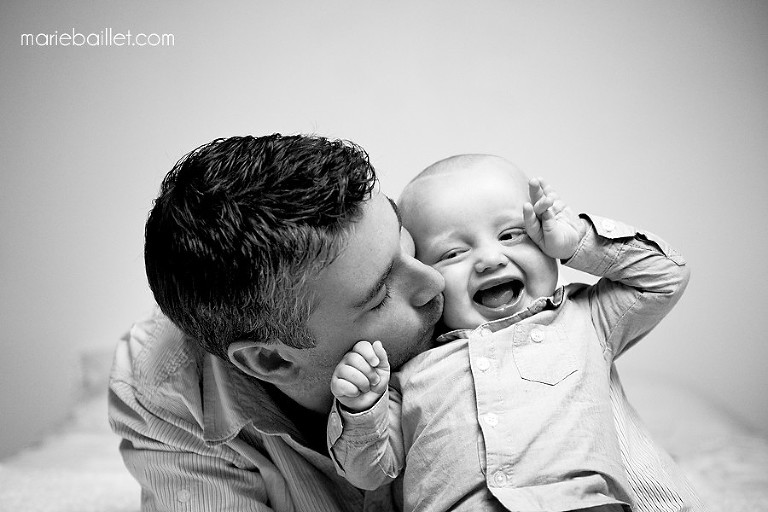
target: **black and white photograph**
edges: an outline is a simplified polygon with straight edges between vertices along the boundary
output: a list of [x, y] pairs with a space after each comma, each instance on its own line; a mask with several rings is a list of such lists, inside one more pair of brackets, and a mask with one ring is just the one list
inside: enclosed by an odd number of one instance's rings
[[0, 265], [0, 512], [363, 512], [768, 511], [768, 227], [768, 3], [764, 0], [483, 0], [165, 1], [5, 0], [0, 3]]

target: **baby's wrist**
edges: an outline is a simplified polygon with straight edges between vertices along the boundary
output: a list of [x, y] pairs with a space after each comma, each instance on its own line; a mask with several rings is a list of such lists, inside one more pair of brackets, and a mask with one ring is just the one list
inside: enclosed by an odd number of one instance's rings
[[356, 414], [364, 412], [370, 408], [359, 407], [355, 407], [348, 405], [344, 404], [343, 402], [339, 402], [339, 409], [345, 412], [353, 414]]
[[336, 400], [343, 411], [354, 414], [364, 413], [372, 409], [379, 401], [385, 393], [367, 392], [355, 397], [336, 397]]
[[358, 413], [363, 412], [371, 407], [366, 407], [354, 400], [350, 399], [347, 397], [344, 398], [338, 397], [335, 399], [337, 400], [339, 409], [351, 413]]
[[587, 234], [591, 228], [589, 221], [580, 217], [579, 217], [575, 226], [574, 225], [577, 235], [571, 246], [558, 257], [563, 263], [571, 259], [579, 249], [581, 242]]
[[570, 251], [570, 254], [566, 257], [560, 259], [564, 262], [566, 262], [572, 258], [575, 254], [580, 246], [581, 242], [590, 230], [591, 226], [590, 222], [586, 219], [582, 217], [577, 217], [577, 224], [576, 228], [578, 235], [576, 242]]
[[591, 229], [591, 223], [585, 218], [579, 215], [578, 220], [579, 242], [583, 239]]

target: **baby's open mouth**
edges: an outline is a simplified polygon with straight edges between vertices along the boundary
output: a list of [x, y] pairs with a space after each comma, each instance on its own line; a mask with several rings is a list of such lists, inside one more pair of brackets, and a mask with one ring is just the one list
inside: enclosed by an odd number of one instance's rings
[[521, 280], [514, 279], [487, 288], [478, 290], [472, 298], [475, 302], [485, 307], [493, 309], [499, 308], [516, 302], [519, 298], [524, 286]]

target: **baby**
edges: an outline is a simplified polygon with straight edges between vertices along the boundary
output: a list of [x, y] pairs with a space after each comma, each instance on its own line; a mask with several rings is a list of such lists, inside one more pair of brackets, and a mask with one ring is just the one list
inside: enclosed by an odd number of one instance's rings
[[[328, 419], [328, 446], [338, 472], [359, 488], [372, 489], [402, 476], [404, 510], [540, 511], [595, 510], [701, 510], [701, 506], [670, 458], [654, 445], [626, 399], [613, 364], [616, 357], [647, 334], [668, 313], [683, 293], [690, 275], [682, 257], [655, 235], [597, 216], [575, 215], [542, 179], [530, 179], [505, 159], [486, 155], [463, 155], [436, 162], [408, 184], [399, 202], [403, 224], [413, 237], [417, 259], [437, 269], [445, 277], [443, 331], [434, 348], [417, 356], [392, 375], [382, 343], [361, 341], [338, 364], [330, 386], [337, 400]], [[601, 277], [593, 287], [580, 284], [558, 287], [558, 259], [568, 266]]]

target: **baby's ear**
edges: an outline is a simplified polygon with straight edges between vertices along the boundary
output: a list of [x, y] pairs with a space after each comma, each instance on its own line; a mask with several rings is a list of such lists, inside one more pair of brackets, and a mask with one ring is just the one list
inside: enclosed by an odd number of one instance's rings
[[227, 349], [229, 361], [244, 373], [263, 381], [277, 385], [281, 385], [293, 380], [297, 375], [298, 368], [293, 357], [290, 348], [277, 339], [266, 342], [256, 342], [248, 340], [242, 340], [231, 343]]

